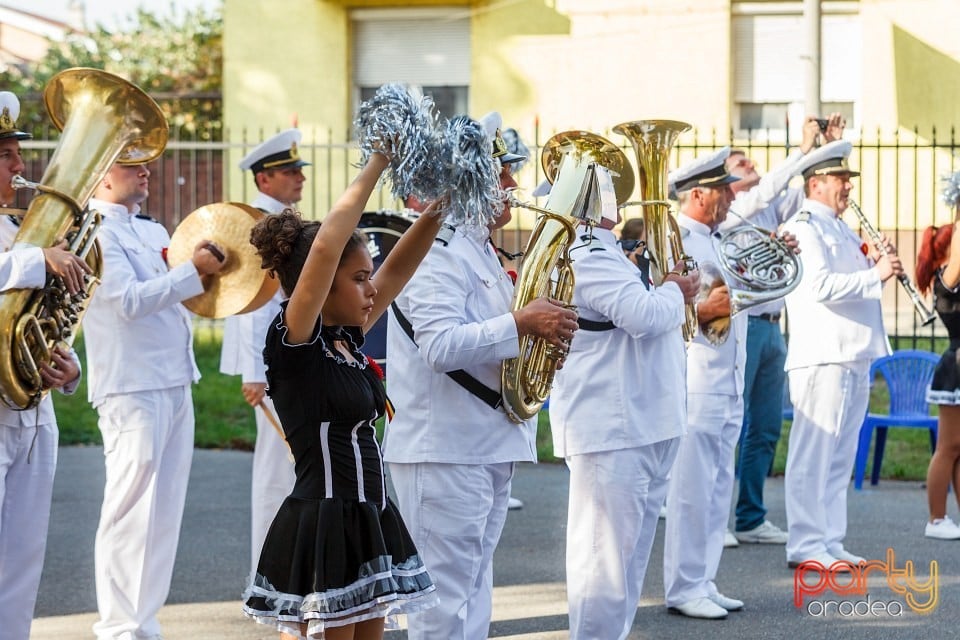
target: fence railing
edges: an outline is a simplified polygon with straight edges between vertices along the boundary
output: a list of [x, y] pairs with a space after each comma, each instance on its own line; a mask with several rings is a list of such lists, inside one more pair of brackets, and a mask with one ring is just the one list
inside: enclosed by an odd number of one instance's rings
[[[924, 227], [953, 221], [953, 213], [939, 199], [942, 177], [960, 168], [960, 142], [952, 129], [946, 137], [933, 130], [926, 136], [914, 131], [902, 130], [888, 134], [860, 131], [851, 136], [854, 146], [850, 164], [862, 173], [856, 178], [854, 195], [873, 224], [892, 238], [912, 277], [916, 250]], [[223, 200], [250, 201], [255, 190], [251, 175], [236, 168], [238, 160], [272, 131], [243, 131], [234, 136], [228, 131], [223, 142], [207, 142], [174, 133], [163, 156], [151, 165], [151, 194], [144, 208], [172, 231], [183, 217], [202, 205]], [[329, 132], [305, 131], [299, 154], [312, 165], [304, 168], [307, 180], [300, 208], [306, 216], [320, 219], [355, 175], [358, 155], [351, 141], [333, 141]], [[671, 154], [671, 168], [706, 152], [728, 145], [744, 149], [762, 174], [784, 159], [789, 152], [789, 143], [774, 141], [768, 133], [742, 138], [713, 131], [694, 131], [681, 137]], [[896, 284], [884, 287], [883, 305], [888, 332], [917, 348], [933, 348], [935, 339], [946, 334], [938, 322], [929, 327], [920, 327], [908, 297]], [[538, 161], [541, 149], [550, 136], [539, 130], [523, 134], [532, 157], [516, 176], [521, 189], [529, 193], [544, 177]], [[510, 251], [522, 251], [536, 215], [526, 210], [515, 210], [512, 223], [499, 232], [497, 240]], [[56, 139], [40, 140], [24, 141], [25, 177], [39, 181], [56, 144]], [[376, 193], [367, 207], [371, 209], [399, 209], [386, 187]], [[635, 154], [625, 139], [608, 131], [601, 134], [622, 145], [632, 164], [636, 164]], [[19, 206], [26, 207], [31, 194], [19, 193]], [[639, 209], [625, 211], [627, 218], [640, 215]], [[856, 221], [848, 215], [847, 223], [857, 229]]]

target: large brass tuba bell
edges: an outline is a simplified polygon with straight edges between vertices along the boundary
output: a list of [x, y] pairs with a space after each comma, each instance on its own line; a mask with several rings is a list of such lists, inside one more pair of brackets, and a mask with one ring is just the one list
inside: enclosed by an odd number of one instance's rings
[[[617, 146], [598, 135], [583, 131], [569, 131], [553, 136], [545, 145], [540, 159], [547, 177], [553, 185], [545, 207], [539, 208], [514, 201], [513, 204], [536, 210], [538, 217], [526, 247], [515, 289], [512, 310], [519, 310], [535, 299], [546, 296], [570, 305], [573, 297], [574, 279], [568, 250], [576, 238], [575, 225], [581, 222], [596, 224], [601, 219], [597, 166], [608, 171], [613, 179], [618, 204], [626, 200], [633, 189], [633, 174], [627, 158]], [[510, 419], [518, 423], [535, 415], [546, 401], [559, 363], [566, 353], [542, 339], [525, 336], [520, 338], [520, 356], [503, 361], [501, 372], [503, 406]]]
[[59, 73], [51, 79], [44, 92], [45, 105], [54, 123], [63, 132], [42, 179], [34, 185], [38, 193], [31, 202], [15, 239], [13, 248], [54, 246], [60, 239], [67, 239], [71, 250], [89, 263], [94, 273], [87, 280], [85, 289], [71, 296], [59, 278], [49, 277], [43, 290], [23, 289], [6, 291], [0, 299], [0, 402], [13, 409], [32, 408], [39, 403], [45, 392], [39, 370], [40, 363], [50, 363], [53, 346], [72, 344], [76, 330], [102, 271], [102, 259], [95, 237], [99, 224], [99, 213], [86, 211], [86, 206], [100, 181], [115, 162], [138, 164], [153, 160], [164, 151], [168, 134], [167, 122], [157, 104], [136, 86], [112, 74], [97, 69], [73, 68]]
[[[632, 143], [638, 160], [641, 200], [647, 244], [651, 259], [651, 278], [655, 286], [659, 286], [670, 269], [667, 259], [667, 248], [670, 247], [672, 259], [676, 266], [683, 265], [683, 272], [696, 268], [695, 262], [684, 253], [679, 228], [670, 211], [671, 204], [668, 198], [667, 182], [669, 154], [679, 135], [691, 128], [687, 123], [669, 120], [640, 120], [621, 123], [613, 127], [614, 131], [626, 137]], [[684, 337], [687, 342], [694, 337], [698, 324], [694, 304], [686, 304], [685, 309]]]

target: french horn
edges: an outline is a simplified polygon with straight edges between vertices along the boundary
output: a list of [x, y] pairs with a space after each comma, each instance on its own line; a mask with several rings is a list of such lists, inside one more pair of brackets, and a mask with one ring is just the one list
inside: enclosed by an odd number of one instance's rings
[[700, 326], [700, 330], [705, 339], [713, 345], [724, 344], [729, 334], [732, 317], [744, 310], [785, 296], [798, 286], [803, 274], [802, 263], [792, 249], [776, 237], [774, 233], [757, 226], [745, 220], [745, 224], [732, 228], [721, 235], [716, 246], [718, 260], [716, 264], [709, 262], [700, 262], [701, 288], [696, 299], [698, 303], [709, 295], [710, 290], [719, 286], [727, 286], [730, 297], [730, 315], [718, 317]]
[[[633, 189], [633, 174], [626, 156], [616, 145], [598, 135], [584, 131], [569, 131], [555, 135], [544, 145], [540, 161], [552, 186], [546, 205], [542, 208], [512, 200], [511, 204], [536, 211], [538, 216], [521, 261], [511, 310], [519, 310], [538, 297], [550, 297], [572, 307], [574, 277], [568, 250], [576, 239], [576, 224], [596, 225], [602, 217], [597, 172], [603, 170], [611, 175], [618, 203], [625, 201]], [[520, 340], [519, 356], [503, 361], [501, 368], [502, 397], [504, 410], [513, 422], [520, 423], [538, 413], [549, 394], [557, 368], [567, 351], [558, 348], [541, 338], [522, 336]]]
[[100, 224], [100, 214], [87, 210], [87, 204], [99, 183], [115, 162], [139, 164], [155, 159], [164, 151], [168, 135], [167, 122], [157, 104], [140, 89], [122, 78], [97, 69], [75, 68], [60, 72], [51, 79], [44, 91], [45, 106], [53, 122], [61, 132], [59, 141], [40, 182], [23, 181], [19, 186], [34, 188], [38, 192], [31, 201], [13, 243], [13, 248], [53, 246], [65, 238], [71, 251], [87, 262], [93, 273], [87, 277], [84, 289], [71, 296], [60, 278], [49, 276], [44, 289], [18, 289], [6, 291], [0, 300], [0, 402], [12, 409], [21, 410], [36, 407], [46, 392], [40, 373], [40, 364], [51, 363], [51, 353], [56, 345], [70, 347], [102, 271], [102, 257], [95, 237]]

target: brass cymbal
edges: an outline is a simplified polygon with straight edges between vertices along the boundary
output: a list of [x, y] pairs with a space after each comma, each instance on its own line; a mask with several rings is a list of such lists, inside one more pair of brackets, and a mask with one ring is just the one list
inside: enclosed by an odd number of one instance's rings
[[261, 268], [261, 261], [250, 241], [250, 231], [265, 214], [257, 209], [243, 203], [219, 202], [200, 207], [184, 218], [174, 231], [167, 254], [168, 263], [172, 268], [192, 258], [196, 245], [204, 239], [213, 242], [224, 251], [226, 263], [219, 273], [204, 278], [204, 293], [184, 301], [183, 305], [198, 315], [210, 318], [220, 318], [253, 311], [270, 300], [279, 286], [279, 280], [270, 277], [267, 271]]

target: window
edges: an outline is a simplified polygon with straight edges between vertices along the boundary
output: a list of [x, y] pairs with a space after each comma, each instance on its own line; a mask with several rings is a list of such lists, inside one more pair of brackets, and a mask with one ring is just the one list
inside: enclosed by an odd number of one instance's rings
[[351, 14], [353, 22], [353, 77], [355, 105], [372, 96], [380, 85], [390, 82], [398, 82], [418, 87], [423, 93], [432, 97], [441, 116], [448, 117], [468, 111], [470, 71], [470, 26], [469, 13], [461, 9], [427, 8], [354, 10]]
[[[736, 128], [740, 131], [785, 130], [787, 122], [801, 122], [806, 114], [804, 104], [803, 19], [801, 2], [735, 2], [732, 26], [733, 90]], [[844, 2], [832, 3], [824, 2], [821, 18], [821, 116], [836, 111], [843, 113], [850, 125], [855, 122], [856, 104], [860, 98], [861, 40], [860, 24], [856, 7]]]

